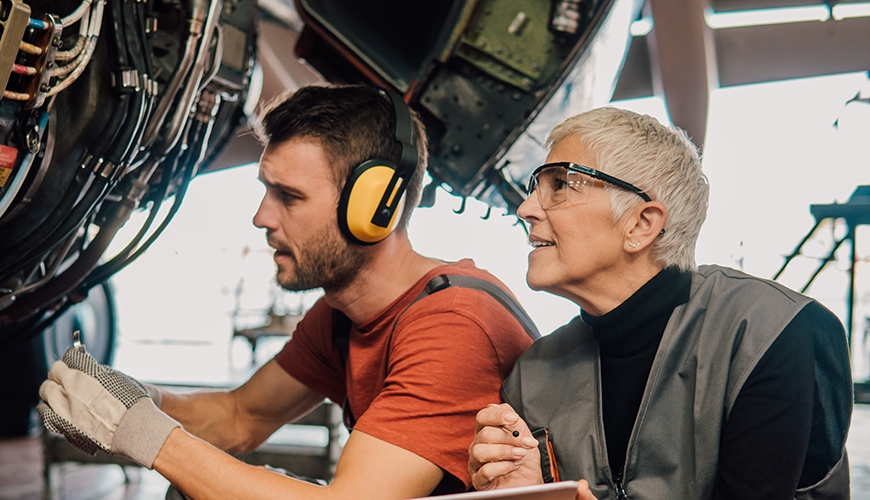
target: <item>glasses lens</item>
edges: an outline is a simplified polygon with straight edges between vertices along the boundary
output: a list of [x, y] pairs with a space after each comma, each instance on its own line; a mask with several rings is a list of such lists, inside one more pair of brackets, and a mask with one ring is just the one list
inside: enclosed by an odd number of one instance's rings
[[538, 194], [540, 204], [544, 209], [568, 202], [566, 206], [575, 205], [587, 201], [586, 192], [592, 181], [589, 177], [561, 166], [546, 167], [538, 172], [532, 183], [533, 188]]

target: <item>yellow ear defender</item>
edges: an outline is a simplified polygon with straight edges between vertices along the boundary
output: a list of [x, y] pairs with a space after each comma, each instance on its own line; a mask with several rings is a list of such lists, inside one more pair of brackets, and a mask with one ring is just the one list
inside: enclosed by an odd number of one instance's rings
[[400, 217], [400, 208], [407, 185], [417, 166], [417, 150], [412, 141], [412, 123], [410, 109], [399, 95], [391, 91], [379, 89], [392, 103], [396, 118], [396, 138], [403, 148], [399, 166], [382, 159], [369, 159], [355, 167], [344, 187], [339, 201], [338, 212], [339, 225], [344, 233], [351, 241], [361, 244], [373, 244], [383, 240], [393, 231]]

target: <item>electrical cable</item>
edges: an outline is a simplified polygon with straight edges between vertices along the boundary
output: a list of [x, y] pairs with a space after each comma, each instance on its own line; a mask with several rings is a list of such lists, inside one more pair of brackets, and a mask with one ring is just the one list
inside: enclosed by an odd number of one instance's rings
[[[9, 269], [9, 263], [23, 261], [32, 257], [36, 253], [29, 253], [39, 247], [68, 214], [75, 202], [90, 183], [92, 175], [92, 171], [79, 168], [70, 181], [60, 200], [53, 208], [46, 218], [41, 223], [15, 234], [7, 234], [0, 242], [0, 254], [6, 258], [0, 260], [0, 276], [4, 275]], [[25, 248], [31, 250], [27, 252], [13, 252], [14, 248]]]
[[56, 61], [67, 61], [75, 58], [80, 54], [84, 47], [86, 41], [89, 37], [88, 36], [91, 14], [89, 11], [86, 16], [79, 21], [79, 33], [76, 39], [76, 44], [70, 49], [63, 51], [58, 51], [55, 56]]
[[10, 296], [19, 296], [31, 290], [39, 287], [48, 282], [57, 270], [65, 258], [76, 239], [76, 235], [71, 235], [67, 240], [59, 254], [55, 258], [50, 268], [43, 273], [43, 278], [14, 290], [10, 293], [0, 297], [0, 302]]
[[19, 50], [28, 54], [37, 56], [42, 55], [43, 49], [37, 46], [27, 42], [21, 41], [19, 44]]
[[220, 69], [221, 65], [221, 58], [223, 51], [223, 33], [218, 26], [214, 30], [215, 36], [215, 46], [213, 51], [212, 64], [210, 69], [207, 74], [203, 77], [197, 92], [197, 94], [201, 93], [210, 83], [212, 79], [216, 76]]
[[[62, 51], [55, 55], [56, 60], [68, 60], [72, 59], [72, 62], [52, 69], [51, 77], [60, 77], [68, 75], [83, 63], [87, 55], [85, 47], [95, 44], [99, 34], [102, 24], [102, 19], [104, 12], [103, 2], [97, 5], [103, 9], [93, 9], [89, 14], [89, 16], [80, 22], [79, 35], [76, 44], [70, 51], [66, 52]], [[94, 33], [94, 23], [97, 15], [100, 17], [99, 24], [96, 28], [96, 33]]]
[[28, 27], [37, 30], [43, 30], [47, 29], [48, 25], [48, 24], [41, 20], [30, 18], [28, 22]]
[[[138, 38], [144, 47], [139, 52], [143, 57], [146, 66], [145, 70], [147, 75], [153, 75], [154, 71], [152, 58], [153, 52], [150, 43], [150, 38], [145, 28], [149, 16], [145, 11], [145, 3], [141, 2], [136, 2], [133, 8], [137, 11], [134, 17], [140, 21], [134, 23], [130, 28], [136, 32]], [[152, 4], [148, 2], [148, 7]]]
[[21, 65], [19, 64], [12, 64], [12, 72], [17, 74], [30, 76], [34, 75], [38, 72], [35, 67]]
[[62, 19], [62, 26], [67, 26], [73, 24], [83, 17], [85, 14], [91, 7], [93, 0], [84, 0], [77, 9], [67, 16]]
[[187, 86], [183, 89], [179, 104], [170, 122], [170, 126], [166, 135], [158, 146], [161, 150], [170, 151], [182, 135], [182, 124], [188, 120], [188, 114], [200, 89], [200, 84], [205, 73], [205, 55], [208, 51], [213, 33], [218, 26], [221, 12], [220, 3], [216, 0], [212, 0], [207, 10], [203, 26], [199, 31], [200, 42], [196, 51], [196, 59], [190, 75], [190, 79]]
[[86, 47], [80, 58], [77, 58], [78, 63], [74, 63], [75, 68], [72, 73], [61, 81], [47, 93], [48, 97], [53, 96], [69, 87], [83, 73], [91, 59], [95, 50], [102, 20], [104, 0], [98, 0], [96, 8], [92, 10], [91, 20], [89, 28], [90, 36]]
[[[186, 169], [185, 177], [175, 193], [173, 203], [168, 213], [161, 223], [143, 244], [132, 253], [113, 273], [119, 271], [134, 261], [146, 251], [154, 242], [161, 233], [167, 228], [169, 223], [177, 213], [180, 208], [186, 194], [187, 190], [196, 170], [193, 165]], [[89, 285], [89, 288], [95, 286], [98, 282]]]
[[31, 98], [30, 94], [16, 92], [4, 90], [3, 94], [3, 98], [18, 101], [29, 101]]

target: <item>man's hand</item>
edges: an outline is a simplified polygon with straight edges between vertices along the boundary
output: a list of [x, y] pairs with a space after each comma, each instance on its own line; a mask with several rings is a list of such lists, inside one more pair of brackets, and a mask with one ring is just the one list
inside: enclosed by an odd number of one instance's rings
[[469, 448], [469, 470], [474, 488], [479, 491], [492, 489], [530, 485], [543, 483], [540, 457], [537, 440], [533, 437], [527, 426], [508, 404], [490, 405], [477, 413], [474, 440]]
[[171, 431], [180, 424], [157, 408], [149, 397], [147, 389], [139, 382], [107, 366], [98, 364], [86, 351], [70, 347], [61, 361], [54, 362], [47, 379], [40, 388], [41, 401], [37, 409], [47, 429], [64, 435], [71, 444], [92, 455], [100, 449], [108, 453], [126, 457], [149, 469]]

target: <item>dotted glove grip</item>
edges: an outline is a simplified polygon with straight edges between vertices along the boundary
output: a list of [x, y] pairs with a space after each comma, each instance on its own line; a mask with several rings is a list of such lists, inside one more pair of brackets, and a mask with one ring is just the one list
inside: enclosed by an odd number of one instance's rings
[[105, 447], [53, 411], [50, 406], [43, 401], [40, 401], [36, 408], [46, 428], [51, 431], [62, 435], [73, 445], [79, 449], [90, 455], [95, 455], [100, 450], [111, 454], [111, 450]]
[[62, 361], [55, 362], [49, 373], [49, 377], [39, 390], [43, 401], [36, 407], [47, 429], [65, 436], [70, 443], [87, 453], [94, 454], [99, 450], [127, 457], [148, 468], [152, 467], [154, 459], [171, 431], [180, 424], [157, 409], [148, 396], [148, 391], [141, 383], [107, 366], [98, 364], [87, 352], [71, 348], [65, 353]]

